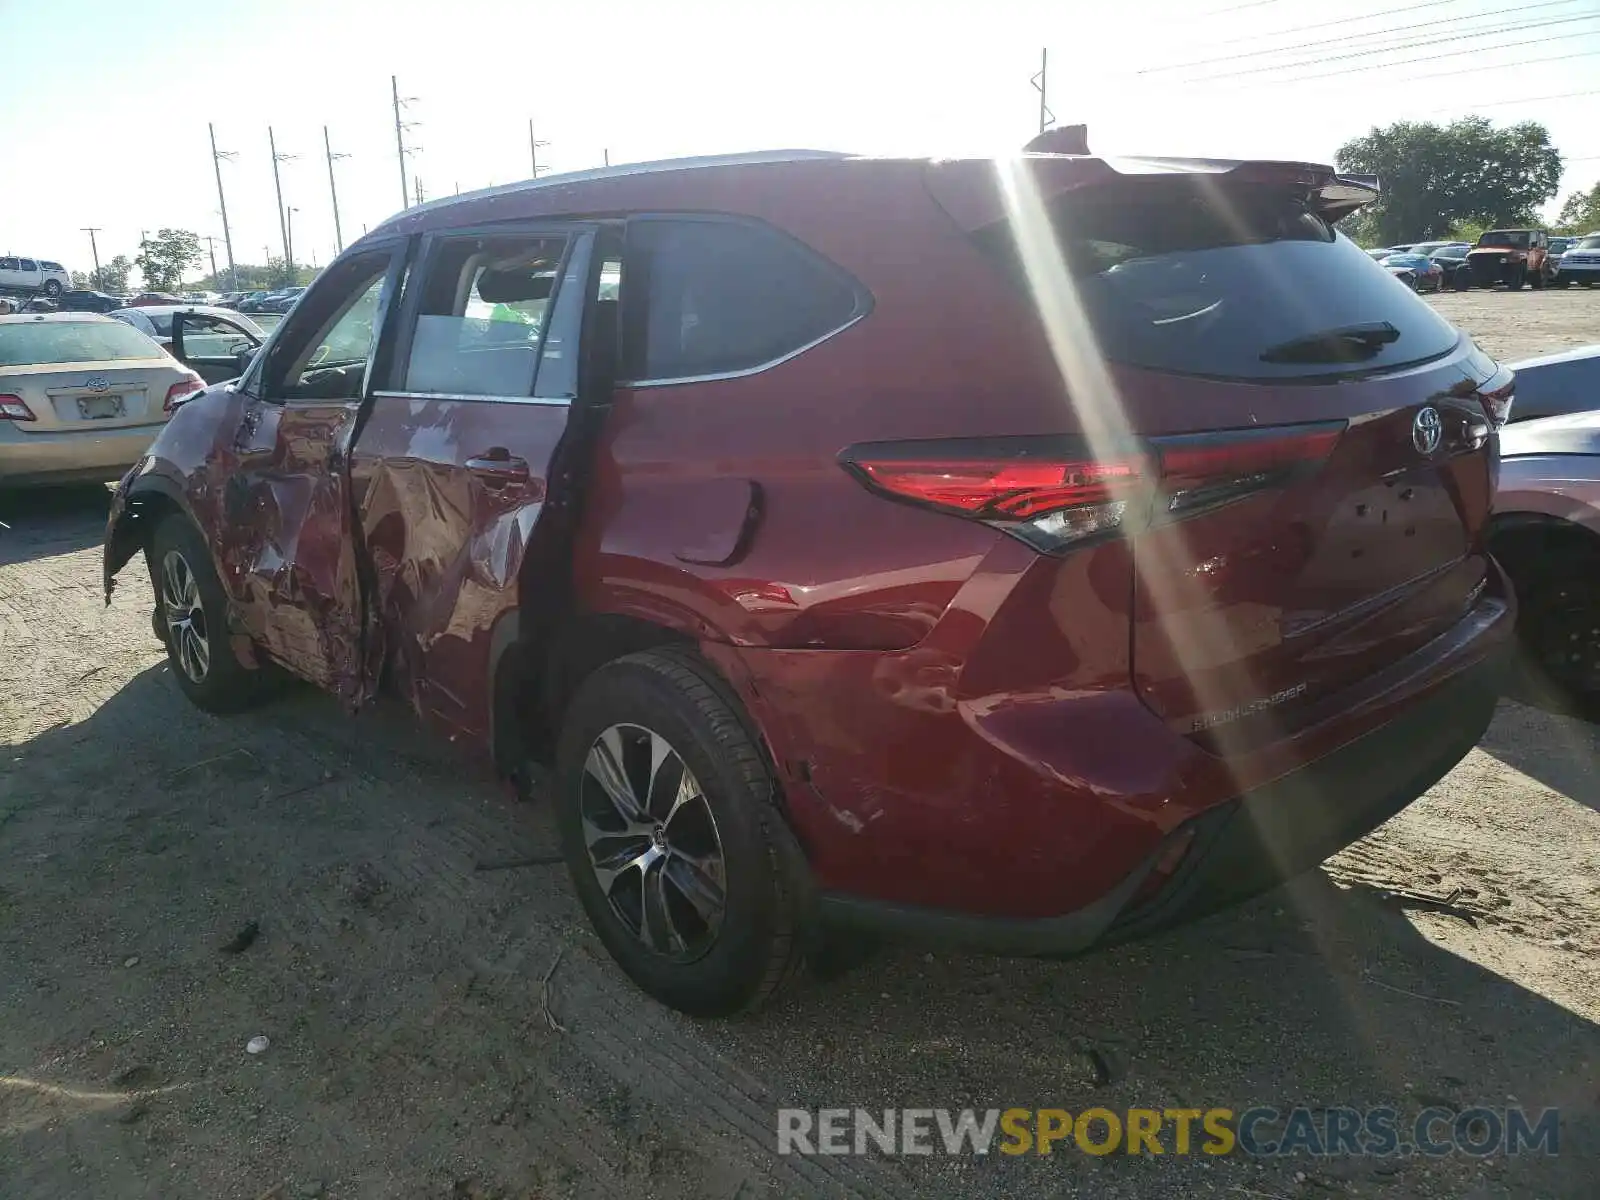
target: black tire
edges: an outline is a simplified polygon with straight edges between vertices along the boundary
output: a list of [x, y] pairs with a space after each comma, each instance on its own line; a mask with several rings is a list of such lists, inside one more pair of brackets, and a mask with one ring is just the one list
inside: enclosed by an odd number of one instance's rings
[[1517, 626], [1523, 672], [1536, 691], [1580, 704], [1591, 704], [1600, 699], [1600, 557], [1582, 553], [1572, 556], [1552, 570], [1518, 581], [1519, 614]]
[[1527, 277], [1530, 287], [1534, 290], [1542, 290], [1546, 284], [1547, 280], [1543, 270], [1528, 273]]
[[1461, 269], [1454, 273], [1452, 277], [1452, 284], [1453, 290], [1464, 292], [1470, 289], [1471, 285], [1471, 276], [1469, 271], [1465, 269]]
[[[668, 648], [630, 655], [602, 667], [583, 682], [565, 714], [557, 758], [557, 816], [564, 856], [581, 902], [604, 945], [631, 979], [654, 999], [693, 1016], [720, 1017], [757, 1009], [795, 976], [803, 958], [803, 939], [812, 926], [807, 873], [799, 849], [779, 812], [773, 776], [731, 693], [702, 659], [688, 651]], [[600, 782], [614, 762], [613, 787], [626, 795], [620, 804]], [[710, 910], [720, 887], [721, 908], [708, 920], [690, 891]], [[611, 864], [610, 891], [601, 881], [602, 864]], [[657, 739], [677, 758], [661, 757]], [[713, 852], [719, 856], [720, 872], [709, 867]]]
[[[186, 517], [176, 514], [167, 517], [157, 526], [147, 549], [147, 564], [156, 593], [156, 633], [166, 647], [173, 678], [190, 701], [203, 710], [215, 713], [238, 711], [256, 700], [261, 693], [264, 673], [241, 666], [228, 641], [228, 602], [213, 568], [210, 553], [196, 528]], [[172, 601], [187, 598], [196, 606], [182, 617]], [[193, 635], [197, 635], [203, 651], [203, 669], [196, 669], [199, 657]], [[184, 573], [193, 583], [192, 591], [184, 584]]]
[[1509, 290], [1516, 291], [1522, 290], [1528, 279], [1528, 274], [1526, 266], [1520, 266], [1512, 277], [1506, 281], [1506, 285]]
[[46, 280], [42, 289], [45, 295], [52, 299], [58, 298], [63, 290], [59, 280], [54, 279]]

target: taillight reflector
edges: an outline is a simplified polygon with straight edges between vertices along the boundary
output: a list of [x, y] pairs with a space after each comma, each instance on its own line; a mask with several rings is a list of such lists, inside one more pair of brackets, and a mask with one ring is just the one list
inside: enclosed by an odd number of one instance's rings
[[16, 421], [36, 421], [35, 415], [20, 396], [12, 394], [0, 394], [0, 419], [6, 419]]
[[190, 375], [171, 386], [166, 394], [162, 411], [170, 413], [187, 398], [205, 388], [205, 382], [197, 375]]
[[923, 442], [861, 445], [843, 452], [841, 462], [871, 488], [890, 497], [989, 522], [1043, 550], [1059, 550], [1097, 534], [1138, 532], [1155, 519], [1180, 519], [1283, 482], [1304, 470], [1313, 469], [1329, 455], [1343, 432], [1344, 421], [1158, 438], [1096, 458], [1074, 439], [986, 439], [981, 442]]

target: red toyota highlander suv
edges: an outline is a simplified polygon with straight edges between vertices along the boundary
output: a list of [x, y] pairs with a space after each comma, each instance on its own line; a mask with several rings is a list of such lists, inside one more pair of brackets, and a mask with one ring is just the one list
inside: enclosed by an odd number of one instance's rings
[[691, 1014], [732, 1013], [770, 996], [825, 930], [845, 926], [1024, 954], [1065, 955], [1206, 911], [1315, 864], [1409, 803], [1461, 759], [1488, 722], [1513, 601], [1483, 542], [1511, 377], [1331, 226], [1373, 193], [1314, 165], [1027, 155], [1005, 161], [880, 160], [786, 152], [626, 167], [512, 185], [404, 211], [327, 267], [243, 374], [186, 402], [117, 491], [106, 535], [106, 580], [142, 550], [175, 681], [202, 708], [240, 707], [272, 663], [360, 705], [382, 687], [404, 697], [427, 725], [480, 747], [505, 774], [553, 760], [560, 829], [574, 885], [606, 946], [642, 989]]

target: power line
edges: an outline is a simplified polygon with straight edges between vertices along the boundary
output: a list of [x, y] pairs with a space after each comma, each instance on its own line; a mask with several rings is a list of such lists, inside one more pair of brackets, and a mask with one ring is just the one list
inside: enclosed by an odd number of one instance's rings
[[[1588, 15], [1480, 30], [1470, 34], [1462, 34], [1376, 49], [1369, 49], [1340, 55], [1322, 56], [1301, 61], [1263, 66], [1199, 77], [1182, 81], [1186, 83], [1204, 83], [1333, 62], [1339, 62], [1414, 49], [1472, 38], [1600, 19], [1600, 13]], [[1442, 51], [1428, 56], [1372, 65], [1368, 67], [1348, 68], [1317, 75], [1295, 77], [1294, 82], [1365, 70], [1429, 62], [1442, 58], [1481, 53], [1487, 49], [1497, 50], [1560, 41], [1573, 36], [1589, 36], [1584, 33], [1556, 35], [1507, 43], [1498, 43], [1491, 47], [1477, 46], [1451, 51]]]
[[[1346, 26], [1351, 24], [1462, 2], [1462, 0], [1424, 0], [1424, 2], [1410, 4], [1394, 8], [1327, 21], [1289, 27], [1265, 33], [1249, 34], [1215, 43], [1219, 47], [1329, 28]], [[1468, 19], [1484, 14], [1469, 14], [1455, 19]], [[1575, 2], [1575, 0], [1562, 0], [1562, 2]]]
[[1269, 4], [1278, 2], [1278, 0], [1250, 0], [1250, 2], [1229, 7], [1210, 11], [1200, 15], [1204, 17], [1211, 17], [1265, 6]]
[[[1471, 14], [1469, 18], [1453, 17], [1310, 41], [1173, 64], [1166, 64], [1141, 70], [1137, 74], [1149, 74], [1215, 64], [1329, 46], [1336, 46], [1368, 39], [1386, 38], [1416, 30], [1446, 25], [1458, 25], [1463, 19], [1480, 19], [1567, 5], [1575, 0], [1546, 0], [1539, 4], [1516, 6]], [[1464, 31], [1451, 40], [1482, 34], [1490, 34], [1508, 31], [1501, 29], [1482, 29], [1475, 31]], [[1391, 49], [1410, 49], [1404, 38]], [[1591, 15], [1587, 14], [1567, 20], [1591, 19]], [[1510, 28], [1530, 28], [1538, 25], [1521, 25]], [[1382, 52], [1380, 48], [1371, 48], [1374, 53]]]
[[1586, 90], [1571, 92], [1514, 98], [1483, 102], [1474, 102], [1465, 106], [1458, 104], [1425, 110], [1425, 115], [1440, 113], [1461, 111], [1465, 108], [1478, 109], [1504, 107], [1539, 102], [1547, 102], [1567, 99], [1600, 95], [1600, 90]]
[[[1432, 72], [1409, 77], [1410, 81], [1450, 77], [1464, 74], [1484, 72], [1499, 69], [1517, 68], [1551, 62], [1563, 61], [1600, 54], [1600, 49], [1539, 58], [1521, 59], [1511, 62], [1492, 64], [1478, 64], [1468, 67], [1441, 72]], [[1433, 61], [1429, 59], [1416, 59], [1400, 62], [1368, 65], [1315, 75], [1298, 77], [1273, 82], [1284, 84], [1291, 84], [1351, 74], [1420, 62]], [[1526, 45], [1565, 40], [1559, 36], [1518, 43], [1506, 43], [1506, 47]]]

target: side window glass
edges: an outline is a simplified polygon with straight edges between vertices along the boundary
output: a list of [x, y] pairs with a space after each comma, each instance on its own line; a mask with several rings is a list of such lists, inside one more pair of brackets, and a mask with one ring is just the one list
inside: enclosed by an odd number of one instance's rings
[[15, 271], [19, 269], [18, 260], [14, 258], [0, 258], [0, 270]]
[[447, 239], [438, 246], [421, 275], [418, 315], [404, 375], [404, 391], [419, 393], [526, 398], [532, 395], [548, 314], [567, 247], [566, 238], [525, 236]]
[[268, 376], [277, 375], [279, 383], [268, 386], [267, 395], [289, 399], [357, 400], [363, 393], [367, 363], [378, 334], [377, 321], [384, 282], [392, 257], [391, 251], [383, 250], [362, 255], [340, 264], [336, 273], [327, 273], [297, 306], [274, 347]]
[[33, 260], [21, 259], [19, 262], [20, 269], [26, 271], [33, 271], [38, 269], [37, 265]]
[[663, 380], [738, 372], [766, 365], [800, 350], [849, 323], [858, 314], [861, 299], [856, 285], [845, 274], [797, 241], [768, 227], [728, 221], [648, 219], [631, 224], [625, 254], [628, 283], [625, 377], [635, 380]]

